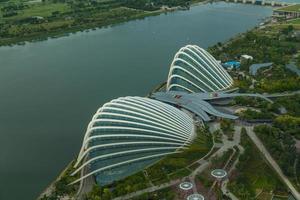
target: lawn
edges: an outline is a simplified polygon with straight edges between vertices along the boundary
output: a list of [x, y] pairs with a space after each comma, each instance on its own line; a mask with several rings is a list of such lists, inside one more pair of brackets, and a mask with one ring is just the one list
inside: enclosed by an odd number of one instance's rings
[[300, 4], [295, 4], [297, 5], [286, 6], [288, 7], [279, 8], [278, 11], [287, 11], [296, 12], [300, 12]]
[[288, 21], [288, 23], [293, 24], [300, 25], [300, 18], [299, 18], [292, 20]]
[[70, 11], [70, 6], [64, 3], [38, 3], [40, 4], [35, 4], [28, 7], [30, 8], [27, 8], [19, 12], [18, 15], [14, 16], [8, 19], [20, 19], [35, 16], [47, 17], [52, 15], [53, 12], [58, 12], [63, 13], [69, 11]]

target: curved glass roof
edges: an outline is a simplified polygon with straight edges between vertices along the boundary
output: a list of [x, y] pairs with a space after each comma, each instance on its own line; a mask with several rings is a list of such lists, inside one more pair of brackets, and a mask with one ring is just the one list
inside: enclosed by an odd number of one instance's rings
[[233, 84], [233, 80], [223, 67], [216, 61], [216, 59], [205, 50], [195, 45], [188, 45], [180, 49], [177, 53], [176, 53], [170, 68], [167, 84], [167, 91], [183, 91], [191, 93], [198, 92], [211, 92], [223, 90], [229, 88]]
[[101, 185], [106, 185], [141, 170], [147, 166], [151, 165], [163, 156], [179, 152], [187, 146], [193, 138], [194, 134], [194, 126], [192, 118], [182, 111], [169, 105], [156, 100], [140, 97], [121, 97], [105, 104], [96, 112], [88, 126], [83, 142], [82, 147], [75, 165], [76, 169], [73, 174], [77, 173], [86, 167], [90, 169], [77, 180], [74, 183], [84, 179], [92, 175], [96, 176], [97, 183]]

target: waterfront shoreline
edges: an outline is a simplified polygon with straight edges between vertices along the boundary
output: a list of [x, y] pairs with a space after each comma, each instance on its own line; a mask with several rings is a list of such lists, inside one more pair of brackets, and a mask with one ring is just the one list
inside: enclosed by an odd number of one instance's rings
[[[75, 34], [80, 32], [84, 32], [95, 31], [104, 28], [110, 27], [124, 23], [125, 23], [136, 20], [141, 20], [146, 18], [149, 17], [157, 16], [162, 14], [165, 13], [173, 12], [181, 10], [188, 10], [189, 8], [188, 9], [184, 9], [180, 6], [176, 6], [176, 7], [165, 8], [161, 8], [158, 10], [152, 11], [148, 11], [138, 10], [143, 12], [143, 13], [135, 15], [130, 16], [127, 18], [121, 20], [115, 19], [113, 19], [113, 21], [109, 23], [97, 24], [89, 24], [76, 27], [67, 27], [66, 29], [49, 32], [45, 32], [40, 34], [38, 33], [34, 35], [26, 37], [2, 38], [0, 40], [0, 47], [9, 47], [18, 45], [23, 46], [21, 45], [26, 45], [28, 43], [44, 41], [51, 39], [64, 37], [68, 37], [72, 34]], [[218, 0], [217, 1], [213, 0], [207, 0], [201, 1], [197, 0], [191, 4], [190, 7], [194, 6], [198, 6], [206, 4], [210, 2], [218, 2]]]
[[158, 10], [160, 11], [155, 11], [139, 15], [133, 16], [128, 19], [126, 19], [119, 21], [117, 20], [111, 23], [107, 24], [95, 25], [91, 25], [76, 27], [68, 28], [64, 30], [60, 30], [47, 33], [38, 34], [27, 37], [9, 38], [5, 38], [1, 40], [0, 41], [0, 47], [5, 47], [20, 46], [35, 42], [45, 41], [49, 39], [52, 39], [64, 37], [68, 37], [72, 34], [75, 34], [80, 32], [84, 32], [95, 31], [100, 29], [117, 25], [131, 21], [136, 20], [140, 20], [145, 18], [162, 14], [165, 11]]
[[[182, 11], [187, 11], [192, 7], [204, 5], [210, 3], [215, 3], [222, 2], [229, 3], [221, 0], [209, 0], [199, 1], [195, 0], [197, 1], [192, 2], [188, 9], [184, 9], [179, 6], [166, 9], [162, 8], [158, 10], [152, 11], [144, 11], [144, 13], [132, 16], [126, 19], [120, 20], [116, 20], [110, 23], [107, 23], [96, 25], [91, 24], [91, 25], [82, 26], [67, 28], [63, 30], [59, 30], [51, 32], [47, 32], [26, 37], [10, 38], [0, 38], [0, 48], [5, 47], [22, 46], [31, 43], [46, 41], [50, 39], [55, 39], [59, 38], [68, 37], [74, 34], [96, 31], [98, 30], [116, 26], [129, 22], [137, 20], [142, 20], [146, 18], [151, 17], [158, 16], [165, 13], [166, 14], [171, 12]], [[266, 21], [263, 18], [262, 21]], [[230, 40], [233, 38], [229, 39]]]
[[45, 196], [47, 196], [51, 194], [55, 189], [55, 183], [57, 183], [65, 174], [69, 168], [73, 167], [72, 164], [75, 161], [73, 160], [71, 161], [67, 164], [67, 165], [59, 174], [55, 179], [55, 180], [50, 183], [39, 195], [36, 199], [38, 200], [41, 199]]
[[215, 3], [219, 2], [232, 3], [221, 0], [203, 0], [205, 1], [194, 0], [188, 8], [183, 9], [183, 8], [179, 6], [167, 8], [162, 8], [158, 10], [152, 11], [143, 11], [144, 13], [136, 15], [131, 16], [125, 19], [120, 20], [116, 19], [116, 20], [110, 23], [99, 24], [97, 25], [93, 24], [89, 24], [84, 26], [73, 27], [69, 27], [63, 30], [59, 30], [50, 32], [47, 32], [26, 37], [8, 38], [0, 38], [0, 47], [4, 47], [21, 46], [31, 43], [45, 41], [49, 39], [53, 39], [57, 38], [68, 37], [72, 35], [72, 34], [76, 34], [81, 32], [85, 32], [96, 31], [101, 29], [115, 26], [132, 21], [137, 20], [142, 20], [146, 18], [151, 17], [158, 16], [164, 13], [168, 13], [173, 12], [187, 10], [187, 11], [192, 7], [204, 5], [210, 3]]

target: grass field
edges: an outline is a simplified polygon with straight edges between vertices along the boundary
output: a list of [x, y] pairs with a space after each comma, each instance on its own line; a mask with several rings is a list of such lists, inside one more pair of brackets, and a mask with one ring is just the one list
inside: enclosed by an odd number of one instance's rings
[[9, 1], [9, 3], [0, 3], [0, 14], [2, 15], [4, 12], [4, 10], [8, 5], [24, 5], [24, 8], [20, 9], [12, 9], [17, 12], [17, 14], [13, 16], [9, 17], [0, 17], [0, 22], [4, 20], [7, 21], [24, 19], [25, 18], [36, 16], [46, 17], [51, 16], [53, 12], [58, 12], [63, 13], [69, 11], [70, 11], [70, 7], [68, 4], [64, 3], [46, 3], [42, 2], [32, 3], [24, 3], [22, 4], [22, 1]]
[[292, 20], [288, 21], [288, 23], [293, 24], [300, 25], [300, 18], [299, 18]]
[[64, 3], [50, 3], [52, 4], [44, 3], [40, 3], [29, 7], [28, 9], [23, 10], [23, 12], [21, 12], [15, 17], [20, 18], [22, 18], [34, 16], [39, 16], [44, 17], [51, 16], [53, 12], [57, 12], [56, 11], [61, 13], [65, 12], [70, 11], [70, 6]]
[[[1, 16], [0, 21], [5, 20], [5, 21], [16, 20], [24, 19], [25, 18], [38, 16], [43, 17], [48, 17], [52, 15], [52, 13], [56, 12], [63, 13], [70, 11], [71, 9], [69, 5], [65, 3], [32, 3], [34, 4], [30, 4], [24, 9], [17, 11], [17, 15], [10, 17], [2, 18]], [[4, 6], [0, 4], [0, 8]]]
[[285, 11], [296, 12], [300, 12], [300, 4], [295, 4], [297, 5], [293, 5], [285, 7], [278, 9], [280, 11]]

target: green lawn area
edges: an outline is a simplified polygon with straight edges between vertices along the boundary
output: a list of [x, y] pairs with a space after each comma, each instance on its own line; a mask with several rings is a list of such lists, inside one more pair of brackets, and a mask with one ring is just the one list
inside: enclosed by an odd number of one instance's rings
[[295, 24], [300, 25], [300, 18], [299, 18], [292, 20], [288, 21], [288, 23], [293, 24]]
[[297, 5], [293, 5], [281, 8], [277, 9], [280, 11], [287, 11], [296, 12], [300, 12], [300, 4], [295, 4]]
[[53, 12], [57, 11], [61, 13], [62, 13], [66, 12], [70, 10], [70, 6], [64, 3], [40, 3], [32, 5], [30, 7], [23, 10], [18, 13], [18, 15], [8, 18], [9, 19], [20, 19], [35, 16], [47, 17], [52, 15]]

